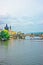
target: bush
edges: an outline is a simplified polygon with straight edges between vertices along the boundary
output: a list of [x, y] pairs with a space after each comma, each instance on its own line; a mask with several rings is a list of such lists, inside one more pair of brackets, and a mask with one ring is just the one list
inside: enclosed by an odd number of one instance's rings
[[0, 32], [0, 39], [3, 40], [1, 39], [8, 40], [10, 36], [8, 30], [4, 30]]

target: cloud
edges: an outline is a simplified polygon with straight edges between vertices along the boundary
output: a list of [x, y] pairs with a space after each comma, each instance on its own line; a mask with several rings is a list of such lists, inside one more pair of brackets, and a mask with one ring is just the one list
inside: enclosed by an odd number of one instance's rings
[[0, 0], [0, 15], [9, 15], [7, 14], [14, 16], [24, 16], [22, 15], [27, 16], [25, 15], [29, 16], [33, 16], [42, 12], [43, 12], [43, 1], [41, 0], [42, 1], [38, 0]]
[[26, 26], [24, 27], [34, 25], [34, 23], [32, 22], [17, 22], [13, 23], [9, 23], [9, 25], [14, 26], [21, 26], [19, 27]]
[[37, 23], [39, 25], [43, 25], [43, 19], [42, 21]]

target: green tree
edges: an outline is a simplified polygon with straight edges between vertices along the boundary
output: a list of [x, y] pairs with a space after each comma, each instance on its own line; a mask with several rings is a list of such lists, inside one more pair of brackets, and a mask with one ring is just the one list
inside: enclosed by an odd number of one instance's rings
[[8, 40], [10, 36], [8, 30], [4, 30], [0, 32], [0, 39], [3, 40], [1, 39], [5, 40]]

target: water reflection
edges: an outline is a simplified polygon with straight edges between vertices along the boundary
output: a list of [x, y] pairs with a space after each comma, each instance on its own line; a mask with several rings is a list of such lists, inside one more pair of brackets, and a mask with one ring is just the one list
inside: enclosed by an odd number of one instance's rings
[[18, 40], [10, 39], [12, 40], [4, 41], [0, 41], [0, 65], [43, 65], [43, 40]]
[[0, 46], [3, 46], [1, 45], [8, 47], [8, 42], [10, 41], [0, 41]]

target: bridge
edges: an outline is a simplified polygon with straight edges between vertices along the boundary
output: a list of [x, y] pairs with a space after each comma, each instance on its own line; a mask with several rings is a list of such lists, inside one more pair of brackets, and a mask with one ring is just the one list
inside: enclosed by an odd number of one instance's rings
[[26, 37], [30, 37], [30, 39], [32, 39], [36, 37], [40, 37], [38, 38], [43, 39], [43, 34], [36, 35], [34, 34], [24, 34], [23, 36], [22, 34], [22, 39], [25, 39]]
[[30, 39], [32, 39], [36, 37], [40, 37], [38, 38], [43, 39], [43, 34], [37, 34], [39, 35], [33, 34], [14, 34], [10, 36], [15, 39], [25, 39], [26, 37], [30, 37]]

